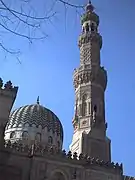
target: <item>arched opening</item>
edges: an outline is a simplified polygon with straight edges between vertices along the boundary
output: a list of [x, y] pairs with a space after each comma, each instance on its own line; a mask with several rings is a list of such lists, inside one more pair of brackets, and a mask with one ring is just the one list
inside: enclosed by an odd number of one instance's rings
[[11, 140], [13, 137], [14, 139], [16, 135], [14, 131], [12, 132], [11, 132], [10, 136]]
[[87, 113], [87, 104], [86, 99], [87, 101], [87, 95], [85, 95], [87, 94], [83, 95], [82, 100], [82, 116], [85, 116]]
[[51, 180], [66, 180], [66, 179], [63, 173], [59, 172], [55, 172], [57, 173], [54, 173], [50, 179]]
[[27, 131], [24, 131], [22, 134], [22, 139], [24, 140], [28, 140], [29, 139], [29, 135]]
[[35, 139], [37, 142], [41, 142], [41, 133], [37, 133], [35, 137]]
[[94, 112], [97, 113], [97, 106], [95, 104], [94, 108]]
[[85, 32], [85, 28], [83, 26], [82, 30], [83, 34]]
[[48, 139], [48, 144], [51, 145], [53, 144], [53, 140], [52, 136], [49, 136]]
[[94, 32], [95, 30], [95, 26], [93, 22], [91, 25], [91, 31]]
[[78, 99], [76, 99], [75, 108], [75, 115], [78, 115]]
[[89, 24], [87, 22], [86, 27], [86, 32], [89, 32]]
[[97, 107], [98, 106], [94, 105], [93, 112], [93, 117], [94, 121], [96, 121], [97, 111]]
[[91, 112], [91, 104], [92, 103], [88, 102], [88, 109], [89, 113], [88, 111], [89, 115]]

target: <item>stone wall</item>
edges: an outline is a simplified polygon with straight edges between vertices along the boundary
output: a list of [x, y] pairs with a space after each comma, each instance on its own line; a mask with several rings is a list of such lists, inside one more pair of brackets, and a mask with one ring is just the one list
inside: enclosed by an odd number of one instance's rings
[[18, 180], [33, 180], [54, 179], [58, 179], [57, 175], [58, 177], [59, 175], [62, 179], [69, 180], [73, 179], [80, 180], [86, 180], [91, 178], [95, 180], [101, 179], [105, 180], [106, 179], [115, 179], [120, 180], [122, 176], [123, 172], [123, 170], [122, 165], [112, 163], [105, 162], [101, 160], [93, 158], [88, 157], [81, 154], [79, 156], [75, 153], [73, 154], [69, 151], [67, 154], [64, 150], [62, 151], [57, 151], [57, 150], [50, 147], [43, 148], [38, 146], [34, 146], [34, 145], [30, 148], [27, 146], [23, 147], [25, 146], [17, 144], [11, 144], [9, 142], [6, 146], [4, 151], [0, 153], [2, 153], [3, 157], [8, 157], [4, 164], [0, 164], [0, 175], [3, 179], [1, 180], [9, 180], [13, 179]]

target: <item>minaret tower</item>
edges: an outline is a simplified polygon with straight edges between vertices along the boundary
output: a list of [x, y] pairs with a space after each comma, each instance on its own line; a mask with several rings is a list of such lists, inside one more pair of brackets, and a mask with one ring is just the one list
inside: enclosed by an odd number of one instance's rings
[[70, 148], [72, 152], [77, 152], [78, 154], [82, 153], [92, 157], [98, 158], [105, 161], [111, 161], [110, 142], [109, 138], [107, 138], [106, 134], [107, 124], [105, 121], [105, 103], [104, 96], [107, 83], [107, 73], [105, 69], [100, 65], [100, 50], [102, 46], [102, 38], [98, 31], [99, 21], [99, 16], [94, 12], [94, 8], [90, 0], [86, 7], [85, 13], [83, 15], [81, 20], [82, 26], [82, 32], [79, 38], [80, 58], [80, 64], [79, 68], [75, 69], [73, 77], [74, 82], [75, 94], [75, 111], [73, 121], [74, 132], [72, 142]]

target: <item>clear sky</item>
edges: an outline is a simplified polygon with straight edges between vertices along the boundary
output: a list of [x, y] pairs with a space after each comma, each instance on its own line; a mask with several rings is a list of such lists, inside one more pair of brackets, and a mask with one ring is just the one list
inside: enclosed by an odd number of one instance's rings
[[[58, 13], [51, 23], [46, 24], [45, 30], [49, 37], [42, 42], [36, 41], [30, 46], [26, 41], [10, 36], [6, 39], [9, 45], [21, 48], [22, 52], [20, 59], [22, 63], [20, 65], [14, 57], [9, 55], [5, 59], [3, 53], [1, 50], [0, 61], [0, 76], [5, 80], [12, 80], [13, 84], [19, 86], [19, 90], [14, 109], [23, 105], [35, 103], [38, 95], [40, 96], [40, 103], [55, 112], [62, 122], [64, 129], [64, 147], [66, 150], [71, 142], [73, 130], [72, 127], [72, 123], [74, 100], [74, 91], [72, 81], [72, 75], [74, 68], [79, 65], [79, 50], [77, 44], [78, 37], [80, 33], [80, 25], [79, 18], [73, 9], [67, 9], [66, 17], [65, 19], [64, 7], [60, 5], [57, 5], [56, 9]], [[101, 61], [103, 66], [107, 69], [108, 75], [108, 84], [106, 92], [106, 120], [108, 123], [108, 135], [112, 141], [112, 160], [124, 164], [124, 174], [135, 176], [135, 116], [134, 112], [135, 92], [135, 17], [135, 0], [93, 0], [93, 3], [100, 18], [100, 25], [99, 30], [103, 38], [103, 47], [101, 51]], [[83, 5], [88, 0], [76, 0], [75, 3], [78, 2]], [[41, 8], [39, 4], [37, 8]]]

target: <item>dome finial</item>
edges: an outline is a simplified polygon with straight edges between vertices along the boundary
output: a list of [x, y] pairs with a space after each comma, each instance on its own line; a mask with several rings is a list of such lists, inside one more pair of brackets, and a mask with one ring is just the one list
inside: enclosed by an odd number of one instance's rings
[[41, 103], [39, 101], [39, 95], [37, 98], [37, 104]]
[[91, 0], [88, 0], [88, 2], [86, 6], [86, 11], [88, 12], [89, 11], [93, 11], [94, 9], [93, 5], [92, 4]]

